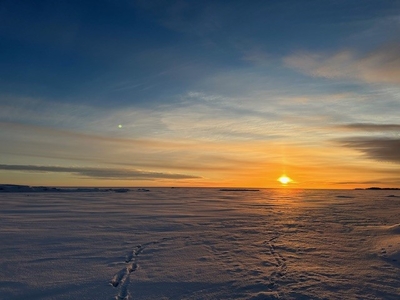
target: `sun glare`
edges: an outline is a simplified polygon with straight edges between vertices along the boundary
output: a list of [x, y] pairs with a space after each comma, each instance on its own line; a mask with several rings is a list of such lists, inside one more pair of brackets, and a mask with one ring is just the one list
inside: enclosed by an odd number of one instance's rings
[[286, 176], [287, 175], [283, 175], [277, 179], [281, 184], [285, 185], [293, 181], [292, 180], [292, 179]]

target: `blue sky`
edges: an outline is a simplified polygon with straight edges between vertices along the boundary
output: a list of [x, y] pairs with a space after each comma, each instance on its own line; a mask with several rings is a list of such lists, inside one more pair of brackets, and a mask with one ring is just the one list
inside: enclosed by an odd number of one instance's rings
[[400, 65], [400, 1], [121, 1], [3, 1], [0, 5], [0, 73], [1, 181], [11, 183], [65, 185], [162, 185], [275, 186], [277, 177], [283, 172], [288, 173], [298, 187], [346, 187], [365, 184], [400, 185], [399, 157]]

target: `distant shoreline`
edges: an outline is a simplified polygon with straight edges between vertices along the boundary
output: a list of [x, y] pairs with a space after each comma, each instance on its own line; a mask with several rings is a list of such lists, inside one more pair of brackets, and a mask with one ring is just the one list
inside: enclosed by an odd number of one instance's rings
[[259, 189], [250, 189], [236, 188], [238, 189], [232, 188], [222, 188], [224, 189], [220, 189], [220, 191], [238, 192], [250, 192], [259, 191]]
[[374, 187], [370, 187], [368, 188], [355, 188], [355, 190], [400, 190], [400, 188], [388, 188]]
[[[28, 185], [8, 184], [0, 184], [0, 193], [19, 193], [42, 192], [51, 192], [55, 193], [60, 192], [114, 192], [121, 193], [137, 191], [138, 192], [147, 192], [151, 189], [166, 188], [176, 188], [174, 187], [159, 186], [151, 187], [142, 187], [138, 186], [134, 187], [101, 187], [79, 186], [75, 187], [71, 186], [60, 187], [48, 186], [32, 186]], [[182, 188], [206, 188], [217, 189], [222, 192], [258, 192], [262, 190], [273, 189], [282, 189], [280, 188], [250, 188], [210, 187], [179, 187]], [[366, 188], [340, 189], [331, 189], [334, 190], [400, 190], [400, 188], [396, 188], [392, 187], [388, 188], [380, 187], [370, 187]], [[326, 189], [316, 189], [311, 190], [324, 190]], [[304, 190], [309, 190], [307, 188]]]
[[[124, 188], [99, 188], [95, 187], [89, 188], [59, 188], [55, 187], [37, 186], [20, 185], [10, 184], [0, 184], [0, 193], [18, 193], [41, 192], [55, 192], [59, 193], [78, 192], [109, 192], [124, 193], [129, 191], [132, 189]], [[148, 189], [138, 188], [137, 191], [149, 191]]]

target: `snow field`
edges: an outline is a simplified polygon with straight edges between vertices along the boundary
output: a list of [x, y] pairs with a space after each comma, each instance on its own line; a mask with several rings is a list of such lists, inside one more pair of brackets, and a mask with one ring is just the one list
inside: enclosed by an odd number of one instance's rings
[[133, 190], [126, 193], [0, 193], [0, 230], [1, 246], [0, 299], [398, 299], [400, 292], [399, 250], [400, 246], [400, 198], [385, 191], [289, 190], [262, 190], [255, 192], [221, 191], [217, 189], [163, 189], [159, 188], [144, 193]]

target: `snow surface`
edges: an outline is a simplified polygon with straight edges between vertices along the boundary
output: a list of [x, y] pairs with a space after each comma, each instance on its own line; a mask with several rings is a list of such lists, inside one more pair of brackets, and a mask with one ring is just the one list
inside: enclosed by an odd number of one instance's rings
[[222, 191], [218, 189], [152, 188], [144, 193], [139, 190], [131, 190], [125, 193], [63, 192], [0, 193], [0, 299], [254, 299], [400, 299], [400, 191], [297, 190]]

